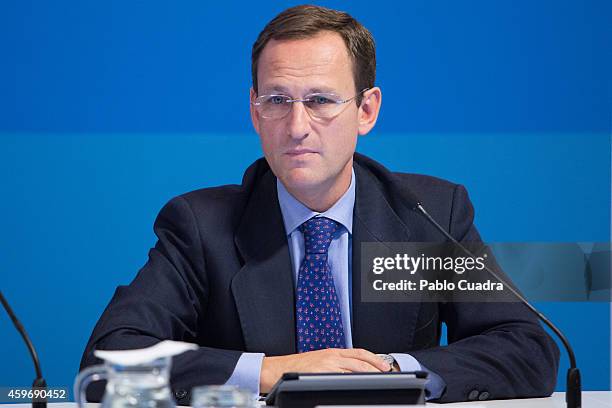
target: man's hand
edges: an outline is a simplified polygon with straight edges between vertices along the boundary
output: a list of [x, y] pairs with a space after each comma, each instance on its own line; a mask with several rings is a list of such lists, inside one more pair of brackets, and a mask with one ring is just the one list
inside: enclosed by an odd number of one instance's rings
[[269, 392], [272, 386], [279, 380], [283, 373], [288, 372], [306, 372], [310, 373], [331, 372], [337, 373], [360, 372], [386, 372], [390, 370], [389, 364], [384, 361], [373, 353], [363, 349], [326, 349], [303, 353], [273, 357], [264, 357], [260, 377], [260, 392], [265, 393]]

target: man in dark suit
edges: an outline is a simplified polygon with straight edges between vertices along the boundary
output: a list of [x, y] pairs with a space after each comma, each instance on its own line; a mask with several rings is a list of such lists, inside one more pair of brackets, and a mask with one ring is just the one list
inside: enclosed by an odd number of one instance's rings
[[[96, 363], [92, 350], [143, 348], [166, 338], [200, 344], [200, 349], [177, 357], [174, 361], [171, 382], [178, 403], [189, 403], [189, 390], [195, 385], [227, 383], [240, 385], [256, 392], [267, 392], [283, 372], [367, 372], [423, 370], [429, 371], [428, 397], [442, 402], [475, 399], [546, 396], [552, 392], [555, 384], [559, 350], [528, 310], [520, 303], [377, 303], [361, 301], [361, 244], [367, 242], [444, 242], [444, 237], [426, 220], [409, 208], [397, 192], [408, 191], [420, 198], [434, 218], [458, 240], [466, 242], [481, 240], [473, 223], [473, 210], [464, 187], [431, 177], [391, 173], [373, 160], [354, 153], [358, 136], [368, 133], [375, 125], [381, 103], [381, 90], [375, 86], [375, 49], [371, 34], [348, 14], [313, 6], [299, 6], [284, 11], [265, 27], [253, 47], [253, 87], [251, 91], [251, 116], [265, 155], [246, 170], [242, 184], [194, 191], [173, 199], [161, 210], [154, 227], [159, 240], [150, 252], [148, 262], [129, 286], [119, 288], [94, 330], [83, 357], [81, 368]], [[447, 324], [449, 346], [439, 347], [441, 323]], [[101, 389], [92, 391], [93, 399], [100, 398]], [[374, 353], [388, 354], [384, 359]]]

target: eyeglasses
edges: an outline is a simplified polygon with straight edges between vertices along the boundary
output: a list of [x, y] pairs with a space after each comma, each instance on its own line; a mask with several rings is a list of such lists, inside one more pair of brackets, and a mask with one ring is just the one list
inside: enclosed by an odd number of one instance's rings
[[353, 100], [370, 88], [365, 88], [354, 96], [348, 99], [344, 99], [332, 93], [315, 93], [309, 94], [300, 99], [294, 99], [286, 95], [279, 94], [263, 95], [256, 98], [251, 102], [261, 117], [268, 119], [280, 119], [285, 117], [291, 110], [294, 103], [299, 102], [303, 103], [307, 111], [313, 118], [326, 119], [330, 119], [340, 114], [345, 109], [347, 103]]

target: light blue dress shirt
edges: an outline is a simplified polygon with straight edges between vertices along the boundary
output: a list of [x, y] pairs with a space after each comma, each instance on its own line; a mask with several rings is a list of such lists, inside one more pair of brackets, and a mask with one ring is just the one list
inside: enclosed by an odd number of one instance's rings
[[[341, 198], [329, 209], [322, 213], [312, 211], [290, 194], [277, 178], [277, 185], [278, 197], [285, 227], [288, 237], [288, 243], [292, 264], [292, 268], [296, 283], [301, 262], [305, 254], [303, 234], [297, 229], [301, 224], [313, 217], [323, 216], [340, 223], [343, 227], [330, 244], [328, 260], [339, 300], [347, 348], [352, 348], [351, 317], [351, 290], [352, 230], [353, 212], [355, 201], [355, 174], [353, 170], [350, 186]], [[240, 357], [234, 371], [226, 383], [250, 390], [255, 394], [259, 394], [259, 380], [264, 353], [248, 353], [244, 352]], [[438, 398], [441, 394], [445, 387], [445, 383], [439, 376], [425, 368], [411, 354], [397, 353], [392, 353], [402, 371], [423, 370], [429, 372], [429, 379], [426, 385], [428, 399]]]

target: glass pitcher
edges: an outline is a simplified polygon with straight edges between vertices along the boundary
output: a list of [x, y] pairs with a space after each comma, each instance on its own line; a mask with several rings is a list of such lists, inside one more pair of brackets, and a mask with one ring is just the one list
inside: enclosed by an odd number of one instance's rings
[[107, 380], [105, 392], [100, 408], [175, 408], [176, 404], [169, 386], [169, 379], [171, 363], [171, 357], [162, 357], [146, 363], [130, 365], [124, 365], [107, 362], [105, 364], [89, 367], [80, 372], [75, 380], [74, 395], [79, 408], [84, 408], [86, 401], [85, 392], [87, 387], [92, 381]]

